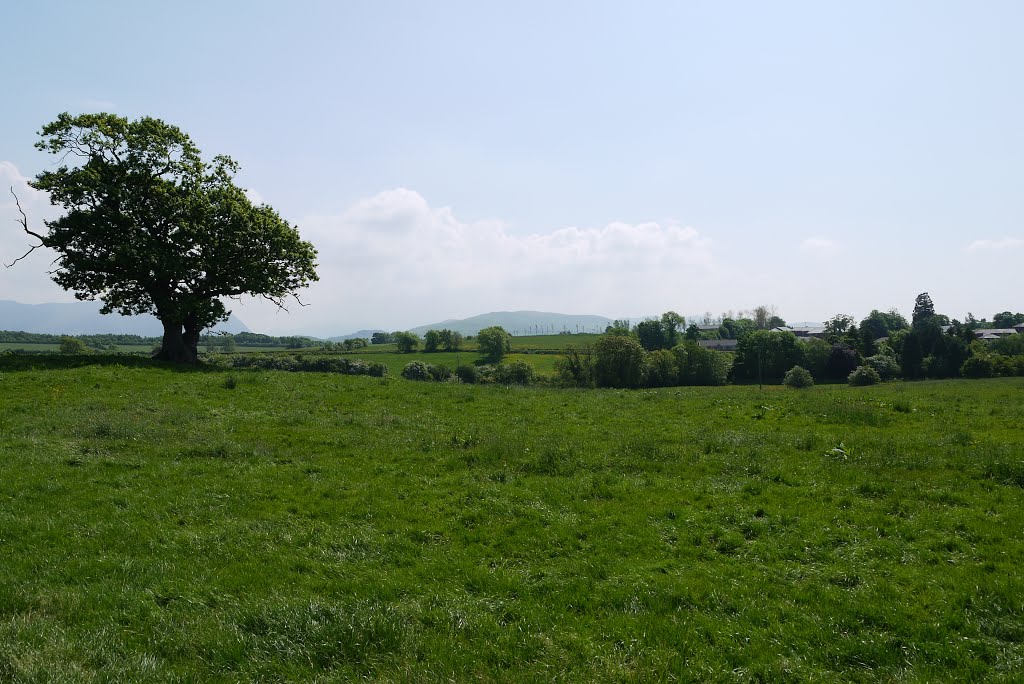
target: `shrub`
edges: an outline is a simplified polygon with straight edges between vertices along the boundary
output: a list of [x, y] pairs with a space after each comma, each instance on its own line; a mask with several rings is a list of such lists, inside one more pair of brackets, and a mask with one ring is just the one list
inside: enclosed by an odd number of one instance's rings
[[447, 381], [452, 378], [453, 374], [451, 368], [442, 364], [436, 365], [428, 365], [428, 371], [431, 380], [438, 381]]
[[463, 383], [475, 384], [481, 381], [481, 375], [476, 366], [470, 365], [459, 365], [455, 370], [456, 377]]
[[423, 381], [431, 380], [430, 366], [424, 362], [419, 360], [408, 363], [401, 372], [402, 377], [410, 380]]
[[74, 337], [62, 336], [60, 339], [60, 353], [65, 354], [85, 354], [89, 353], [89, 349], [82, 340]]
[[900, 371], [900, 366], [896, 359], [892, 356], [884, 353], [880, 353], [865, 359], [865, 365], [869, 366], [875, 370], [883, 380], [888, 380], [892, 379], [898, 375]]
[[859, 366], [854, 371], [849, 374], [848, 379], [849, 384], [853, 386], [863, 386], [876, 384], [882, 381], [878, 372], [870, 366]]
[[990, 378], [995, 376], [996, 372], [996, 367], [992, 358], [988, 355], [976, 355], [967, 359], [961, 366], [960, 371], [961, 375], [968, 378]]
[[806, 369], [796, 364], [785, 374], [783, 384], [789, 387], [796, 389], [808, 388], [813, 386], [814, 382], [812, 374]]
[[594, 370], [593, 357], [589, 347], [580, 348], [574, 345], [569, 345], [565, 350], [564, 355], [555, 361], [554, 366], [557, 380], [560, 384], [579, 387], [592, 387], [594, 382]]
[[510, 384], [527, 385], [533, 382], [535, 378], [533, 367], [521, 359], [507, 364], [501, 364], [494, 368], [494, 381], [503, 384]]
[[666, 387], [675, 386], [678, 382], [679, 373], [675, 355], [670, 350], [661, 349], [648, 353], [644, 369], [645, 385], [649, 387]]

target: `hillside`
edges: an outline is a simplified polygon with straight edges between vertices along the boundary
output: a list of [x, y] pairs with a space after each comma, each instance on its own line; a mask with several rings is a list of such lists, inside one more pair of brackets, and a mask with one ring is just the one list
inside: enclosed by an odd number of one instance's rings
[[[148, 315], [127, 317], [116, 314], [105, 315], [100, 313], [101, 303], [95, 302], [25, 304], [10, 300], [0, 300], [0, 329], [36, 333], [83, 335], [98, 334], [130, 334], [146, 336], [162, 336], [162, 326], [156, 318]], [[216, 326], [215, 330], [233, 333], [250, 332], [249, 328], [241, 321], [232, 315], [227, 321]]]
[[491, 312], [463, 319], [451, 319], [410, 329], [410, 331], [421, 335], [431, 329], [450, 329], [465, 335], [474, 335], [482, 329], [491, 326], [501, 326], [514, 335], [543, 334], [555, 334], [562, 331], [577, 332], [603, 332], [605, 328], [613, 320], [603, 316], [589, 315], [577, 315], [532, 311], [516, 311], [512, 312]]

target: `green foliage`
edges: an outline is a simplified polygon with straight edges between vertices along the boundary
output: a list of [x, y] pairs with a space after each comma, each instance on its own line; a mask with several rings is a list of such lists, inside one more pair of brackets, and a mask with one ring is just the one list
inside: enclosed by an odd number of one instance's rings
[[60, 352], [64, 354], [84, 354], [89, 353], [89, 350], [83, 341], [75, 337], [65, 336], [60, 337]]
[[394, 343], [393, 334], [381, 331], [378, 331], [371, 334], [370, 343], [374, 345]]
[[920, 294], [916, 297], [912, 315], [912, 326], [916, 329], [920, 325], [929, 321], [936, 315], [935, 307], [928, 293], [926, 292]]
[[534, 382], [535, 378], [534, 368], [524, 361], [517, 360], [512, 362], [499, 364], [494, 368], [493, 375], [494, 382], [506, 385], [528, 385]]
[[724, 385], [733, 366], [733, 354], [707, 349], [696, 343], [689, 341], [675, 347], [672, 351], [676, 359], [676, 364], [679, 371], [679, 384], [690, 386], [711, 386]]
[[264, 352], [234, 354], [228, 357], [206, 357], [203, 362], [214, 367], [249, 369], [276, 370], [294, 372], [310, 372], [333, 373], [348, 375], [363, 375], [375, 377], [385, 377], [388, 373], [388, 367], [383, 363], [336, 356], [305, 354], [281, 354]]
[[567, 347], [564, 353], [555, 363], [556, 379], [561, 385], [579, 387], [592, 387], [594, 383], [594, 360], [589, 346], [581, 348], [574, 345]]
[[829, 342], [833, 344], [837, 342], [847, 333], [850, 328], [854, 327], [854, 317], [846, 314], [837, 314], [825, 323], [824, 327], [825, 339]]
[[645, 354], [642, 346], [633, 336], [609, 334], [598, 339], [594, 346], [594, 379], [597, 386], [603, 387], [626, 388], [642, 386]]
[[447, 329], [440, 330], [428, 330], [424, 337], [424, 352], [437, 352], [441, 350], [451, 352], [460, 349], [464, 339], [461, 333]]
[[1019, 324], [1024, 323], [1024, 313], [1014, 313], [1009, 311], [1006, 311], [995, 314], [993, 317], [993, 327], [1006, 329], [1014, 327]]
[[511, 351], [511, 335], [500, 326], [490, 326], [478, 332], [477, 339], [478, 352], [489, 362], [499, 362], [507, 353]]
[[996, 376], [996, 365], [991, 355], [987, 354], [975, 354], [964, 361], [960, 369], [960, 375], [963, 377], [976, 379], [981, 378], [990, 378]]
[[627, 336], [633, 334], [629, 320], [617, 319], [606, 327], [605, 334], [612, 335], [623, 335]]
[[635, 327], [634, 332], [643, 349], [650, 351], [662, 349], [666, 348], [666, 336], [660, 320], [656, 319], [650, 319], [639, 322]]
[[741, 379], [756, 380], [760, 378], [777, 382], [781, 380], [789, 369], [804, 362], [803, 349], [795, 335], [789, 332], [761, 330], [751, 332], [740, 339], [737, 348], [734, 375]]
[[412, 353], [419, 345], [421, 341], [418, 335], [407, 331], [398, 331], [391, 334], [397, 348], [400, 353]]
[[790, 388], [799, 389], [808, 388], [813, 386], [814, 382], [812, 374], [807, 370], [797, 365], [790, 369], [785, 375], [783, 380], [783, 384]]
[[871, 367], [878, 373], [882, 380], [890, 380], [895, 378], [899, 375], [900, 367], [895, 357], [892, 355], [884, 353], [880, 353], [865, 359], [865, 365]]
[[408, 363], [401, 372], [402, 377], [409, 380], [422, 381], [427, 381], [432, 379], [432, 375], [430, 371], [430, 367], [427, 363], [417, 360]]
[[665, 387], [674, 386], [679, 383], [679, 373], [675, 353], [666, 349], [661, 349], [649, 353], [647, 357], [644, 372], [644, 384], [649, 387]]
[[1024, 356], [1024, 334], [1017, 334], [1008, 336], [989, 342], [989, 348], [994, 352], [1009, 356]]
[[844, 344], [837, 343], [832, 345], [826, 364], [825, 375], [829, 378], [836, 380], [841, 380], [845, 379], [860, 365], [861, 361], [860, 356], [857, 350]]
[[479, 382], [482, 380], [481, 375], [476, 366], [470, 365], [458, 365], [455, 370], [455, 374], [459, 381], [468, 384], [474, 384]]
[[826, 371], [829, 357], [831, 353], [831, 345], [825, 341], [819, 338], [807, 338], [799, 340], [803, 351], [803, 367], [810, 371], [815, 379], [820, 381], [826, 379]]
[[[60, 156], [60, 167], [39, 174], [31, 186], [48, 193], [52, 203], [64, 210], [62, 217], [46, 222], [47, 234], [30, 233], [59, 255], [53, 280], [82, 299], [102, 299], [104, 313], [154, 314], [165, 326], [160, 355], [165, 360], [195, 362], [200, 332], [229, 315], [221, 299], [249, 294], [283, 305], [286, 299], [316, 279], [316, 250], [268, 205], [254, 206], [232, 179], [239, 168], [229, 157], [219, 156], [206, 164], [190, 138], [178, 128], [149, 117], [132, 121], [110, 114], [92, 114], [73, 117], [66, 113], [43, 127], [37, 148]], [[78, 166], [63, 165], [68, 159], [80, 162]]]
[[848, 383], [853, 386], [863, 386], [877, 384], [881, 382], [882, 380], [878, 372], [870, 366], [860, 366], [848, 375]]

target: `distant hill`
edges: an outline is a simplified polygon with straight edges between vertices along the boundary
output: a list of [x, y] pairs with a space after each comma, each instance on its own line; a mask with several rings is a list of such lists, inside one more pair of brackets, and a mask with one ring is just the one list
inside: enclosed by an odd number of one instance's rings
[[348, 339], [362, 338], [370, 339], [375, 332], [387, 332], [379, 329], [374, 329], [372, 330], [360, 330], [356, 332], [340, 336], [334, 336], [327, 339], [330, 341], [336, 342]]
[[410, 331], [421, 335], [431, 329], [449, 329], [465, 335], [474, 335], [484, 328], [492, 326], [500, 326], [515, 335], [555, 334], [562, 331], [577, 332], [603, 332], [612, 319], [603, 316], [589, 315], [576, 315], [531, 311], [516, 311], [512, 312], [491, 312], [464, 319], [451, 319], [410, 329]]
[[[159, 336], [163, 334], [162, 325], [154, 316], [148, 315], [126, 317], [116, 314], [104, 315], [98, 312], [102, 305], [98, 302], [48, 303], [31, 305], [8, 300], [0, 300], [0, 329], [36, 333], [79, 335], [100, 334], [132, 334], [144, 336]], [[228, 320], [216, 326], [215, 330], [233, 333], [251, 332], [244, 323], [232, 315]]]

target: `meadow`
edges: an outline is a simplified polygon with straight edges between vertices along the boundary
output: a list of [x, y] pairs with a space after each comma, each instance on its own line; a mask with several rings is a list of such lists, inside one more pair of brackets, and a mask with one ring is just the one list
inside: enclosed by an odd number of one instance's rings
[[833, 384], [802, 391], [744, 386], [627, 391], [460, 385], [313, 373], [177, 369], [122, 357], [0, 357], [0, 682], [223, 681], [907, 681], [1017, 681], [1024, 668], [1024, 444], [1024, 379], [893, 383], [857, 389]]

